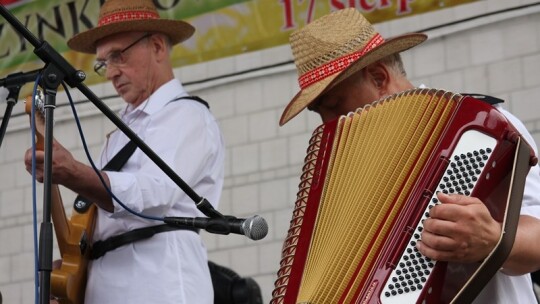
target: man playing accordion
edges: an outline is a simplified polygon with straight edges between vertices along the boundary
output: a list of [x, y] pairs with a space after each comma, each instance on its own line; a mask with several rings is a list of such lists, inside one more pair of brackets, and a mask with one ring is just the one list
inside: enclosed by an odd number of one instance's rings
[[[291, 35], [290, 42], [298, 72], [301, 90], [286, 107], [280, 119], [281, 126], [306, 108], [319, 114], [324, 124], [390, 95], [416, 88], [407, 78], [399, 53], [424, 42], [427, 36], [419, 33], [407, 34], [385, 40], [377, 33], [369, 22], [354, 8], [337, 11], [316, 20]], [[440, 203], [430, 209], [416, 248], [421, 254], [435, 261], [470, 263], [483, 261], [494, 248], [501, 234], [501, 223], [493, 219], [489, 211], [481, 200], [472, 196], [440, 193], [436, 194]], [[500, 268], [478, 295], [473, 303], [536, 303], [529, 273], [540, 268], [540, 174], [538, 164], [530, 168], [526, 179], [514, 244], [508, 257]], [[520, 121], [497, 104], [496, 108], [511, 122], [537, 155], [537, 149], [533, 139]]]

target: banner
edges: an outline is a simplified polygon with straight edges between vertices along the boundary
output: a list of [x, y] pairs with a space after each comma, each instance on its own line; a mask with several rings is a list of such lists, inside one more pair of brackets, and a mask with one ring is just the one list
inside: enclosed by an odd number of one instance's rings
[[[354, 6], [364, 14], [369, 21], [375, 23], [445, 8], [477, 0], [153, 0], [162, 18], [186, 20], [196, 28], [194, 36], [174, 49], [172, 61], [175, 67], [197, 63], [286, 44], [291, 32], [332, 11]], [[0, 0], [22, 24], [32, 32], [39, 40], [47, 42], [76, 68], [84, 71], [87, 75], [86, 85], [106, 81], [93, 72], [94, 56], [72, 52], [67, 46], [66, 41], [75, 34], [93, 27], [97, 23], [99, 8], [105, 0]], [[34, 54], [34, 47], [15, 31], [7, 21], [0, 17], [0, 77], [4, 77], [12, 73], [37, 69], [43, 66], [43, 62]]]

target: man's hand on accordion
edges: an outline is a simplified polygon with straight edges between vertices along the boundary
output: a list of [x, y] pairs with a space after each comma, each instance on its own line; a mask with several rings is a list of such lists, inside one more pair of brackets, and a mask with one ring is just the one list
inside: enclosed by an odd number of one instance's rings
[[441, 204], [434, 206], [430, 211], [430, 217], [425, 220], [421, 240], [417, 246], [419, 251], [424, 255], [432, 259], [440, 261], [465, 262], [475, 262], [483, 260], [492, 250], [495, 246], [499, 238], [502, 227], [501, 224], [493, 219], [485, 205], [477, 198], [461, 195], [447, 195], [439, 192], [438, 197]]

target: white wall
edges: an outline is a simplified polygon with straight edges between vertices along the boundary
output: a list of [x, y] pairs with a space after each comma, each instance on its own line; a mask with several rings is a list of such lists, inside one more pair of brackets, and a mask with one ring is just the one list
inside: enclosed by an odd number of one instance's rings
[[[283, 127], [278, 127], [278, 120], [284, 107], [298, 89], [294, 67], [289, 46], [279, 47], [186, 67], [176, 71], [191, 93], [207, 100], [223, 131], [227, 148], [225, 185], [220, 206], [221, 213], [243, 217], [258, 214], [266, 218], [270, 227], [268, 237], [257, 242], [237, 235], [217, 236], [202, 232], [212, 260], [232, 268], [244, 276], [253, 276], [260, 284], [264, 294], [264, 302], [269, 302], [279, 264], [282, 243], [288, 229], [306, 148], [312, 131], [319, 123], [319, 118], [311, 113], [302, 113]], [[472, 17], [470, 21], [442, 27], [427, 32], [431, 39], [422, 45], [403, 54], [404, 61], [410, 77], [414, 83], [461, 92], [485, 93], [505, 99], [505, 107], [522, 119], [536, 140], [540, 143], [540, 105], [536, 100], [540, 94], [540, 5], [498, 13], [498, 11], [534, 3], [530, 1], [487, 0], [376, 25], [377, 29], [386, 37], [410, 31], [416, 31]], [[27, 118], [23, 113], [23, 107], [20, 103], [14, 111], [20, 114], [12, 118], [0, 152], [0, 290], [4, 297], [4, 303], [33, 303], [33, 255], [31, 179], [24, 169], [22, 154], [31, 145]], [[95, 157], [100, 149], [102, 136], [112, 129], [112, 125], [90, 103], [77, 106], [87, 140]], [[57, 100], [55, 137], [82, 159], [84, 154], [69, 108], [64, 106], [66, 102], [65, 94], [60, 93]], [[112, 96], [114, 92], [109, 83], [91, 88], [98, 96]], [[114, 109], [119, 109], [121, 102], [118, 98], [109, 98], [104, 101]], [[63, 191], [64, 201], [70, 211], [73, 194]], [[42, 204], [42, 188], [38, 184], [38, 207]], [[84, 100], [83, 96], [72, 90], [75, 100]], [[38, 223], [42, 220], [41, 207], [38, 208]], [[223, 76], [216, 80], [207, 80], [218, 76]]]

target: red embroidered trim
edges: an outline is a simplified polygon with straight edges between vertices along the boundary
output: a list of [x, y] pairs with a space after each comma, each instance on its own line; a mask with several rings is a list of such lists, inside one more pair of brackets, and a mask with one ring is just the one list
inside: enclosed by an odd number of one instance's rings
[[108, 15], [104, 17], [98, 22], [98, 26], [101, 26], [113, 23], [127, 21], [135, 20], [156, 19], [160, 19], [159, 14], [150, 12], [136, 11], [131, 12], [124, 12]]
[[301, 90], [327, 77], [343, 70], [356, 60], [375, 47], [383, 43], [384, 39], [381, 35], [377, 33], [366, 45], [364, 48], [358, 51], [339, 58], [335, 60], [325, 64], [311, 71], [310, 71], [299, 77], [299, 83]]

